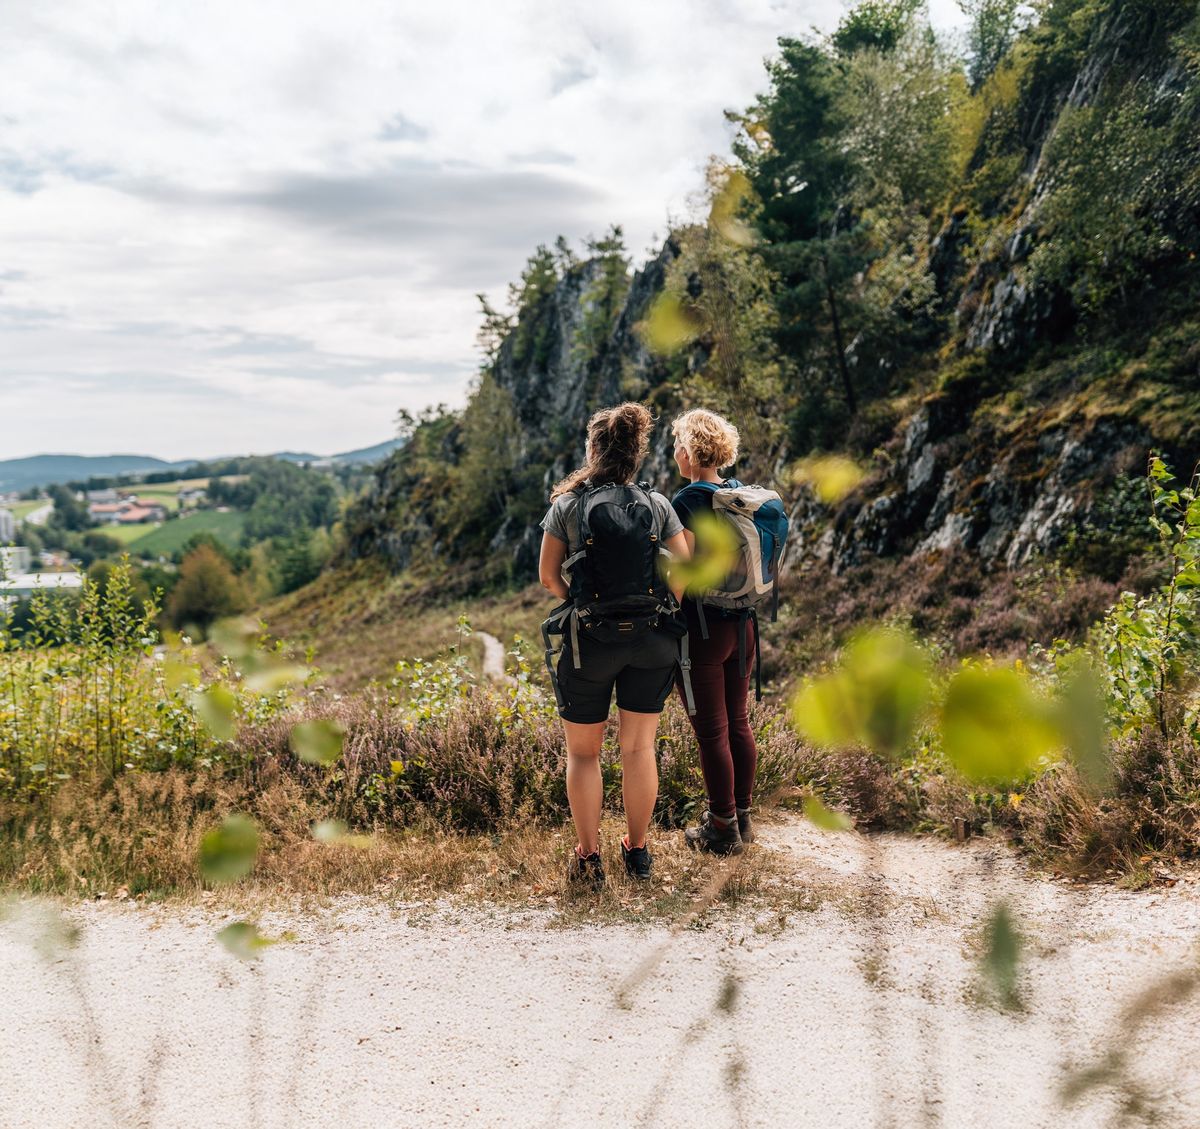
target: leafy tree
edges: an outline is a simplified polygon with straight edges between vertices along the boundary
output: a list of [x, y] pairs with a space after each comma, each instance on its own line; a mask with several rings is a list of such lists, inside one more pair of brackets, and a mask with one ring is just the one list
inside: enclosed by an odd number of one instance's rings
[[281, 542], [275, 555], [278, 561], [279, 593], [287, 593], [292, 592], [316, 579], [321, 570], [322, 562], [318, 560], [314, 552], [313, 535], [309, 528], [300, 528], [289, 538]]
[[844, 56], [866, 49], [888, 52], [894, 49], [910, 30], [915, 16], [924, 8], [924, 0], [861, 0], [840, 22], [831, 39], [833, 47]]
[[529, 360], [536, 366], [543, 366], [549, 358], [549, 350], [554, 327], [545, 315], [544, 300], [552, 294], [559, 282], [558, 262], [554, 252], [540, 244], [527, 262], [519, 282], [509, 287], [509, 305], [515, 312], [515, 330], [512, 336], [512, 354], [514, 362], [519, 364]]
[[589, 264], [595, 275], [583, 298], [584, 315], [573, 346], [576, 357], [597, 361], [602, 357], [629, 286], [629, 260], [625, 248], [622, 227], [614, 224], [602, 239], [588, 239]]
[[243, 611], [249, 602], [243, 585], [223, 556], [208, 545], [201, 545], [189, 553], [180, 567], [179, 578], [171, 595], [167, 608], [168, 619], [178, 627], [194, 625], [205, 631], [216, 620]]
[[1008, 53], [1016, 39], [1022, 24], [1022, 0], [958, 0], [958, 6], [970, 20], [967, 33], [968, 73], [972, 89], [977, 91], [994, 72]]
[[50, 520], [53, 524], [66, 531], [83, 531], [92, 525], [86, 503], [82, 501], [66, 486], [56, 484], [49, 487], [48, 492], [54, 504], [54, 512]]

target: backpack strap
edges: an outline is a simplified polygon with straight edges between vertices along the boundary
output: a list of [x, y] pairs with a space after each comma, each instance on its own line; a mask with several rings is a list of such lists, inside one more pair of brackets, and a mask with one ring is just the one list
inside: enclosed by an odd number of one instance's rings
[[562, 634], [565, 619], [574, 615], [573, 603], [569, 599], [552, 611], [550, 615], [540, 626], [545, 649], [544, 656], [551, 683], [559, 710], [564, 709], [566, 705], [557, 676], [555, 660], [561, 652], [562, 647], [555, 648], [551, 642], [551, 634]]
[[755, 695], [757, 703], [762, 701], [760, 629], [756, 610], [751, 609], [749, 613], [749, 621], [753, 625], [754, 633], [755, 665]]
[[679, 663], [686, 707], [689, 716], [693, 716], [697, 713], [691, 678], [692, 663], [689, 652], [689, 636], [686, 630], [680, 639], [680, 652]]

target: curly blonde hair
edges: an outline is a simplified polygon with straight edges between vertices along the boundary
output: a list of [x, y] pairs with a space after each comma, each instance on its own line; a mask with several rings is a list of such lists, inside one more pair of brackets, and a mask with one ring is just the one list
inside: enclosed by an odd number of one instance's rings
[[693, 463], [698, 468], [719, 470], [730, 466], [736, 462], [739, 450], [739, 434], [736, 428], [720, 415], [705, 409], [691, 409], [675, 419], [672, 425], [672, 433], [679, 444], [684, 447]]

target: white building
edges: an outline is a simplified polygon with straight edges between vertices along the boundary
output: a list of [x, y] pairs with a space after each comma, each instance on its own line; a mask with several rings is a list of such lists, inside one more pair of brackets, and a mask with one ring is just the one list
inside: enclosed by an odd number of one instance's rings
[[12, 578], [19, 574], [28, 573], [31, 567], [31, 554], [29, 548], [22, 546], [13, 546], [9, 547], [0, 547], [0, 577]]
[[16, 525], [13, 515], [8, 509], [0, 508], [0, 546], [10, 544], [14, 542], [16, 538]]

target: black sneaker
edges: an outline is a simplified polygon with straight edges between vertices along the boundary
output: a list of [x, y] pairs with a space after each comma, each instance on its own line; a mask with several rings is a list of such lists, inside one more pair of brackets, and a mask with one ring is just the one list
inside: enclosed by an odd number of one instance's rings
[[685, 830], [685, 841], [689, 847], [722, 855], [737, 854], [743, 852], [743, 842], [739, 832], [737, 820], [733, 817], [724, 826], [717, 822], [710, 811], [705, 811], [698, 826]]
[[754, 840], [754, 835], [751, 817], [751, 810], [748, 808], [737, 808], [737, 820], [739, 832], [743, 844], [751, 844]]
[[635, 879], [644, 881], [651, 878], [653, 858], [646, 846], [634, 848], [628, 846], [623, 838], [621, 845], [621, 854], [627, 873]]
[[594, 852], [586, 856], [581, 856], [577, 849], [573, 849], [568, 867], [568, 881], [582, 885], [589, 885], [593, 888], [598, 890], [603, 888], [605, 884], [605, 876], [602, 860], [599, 852]]

